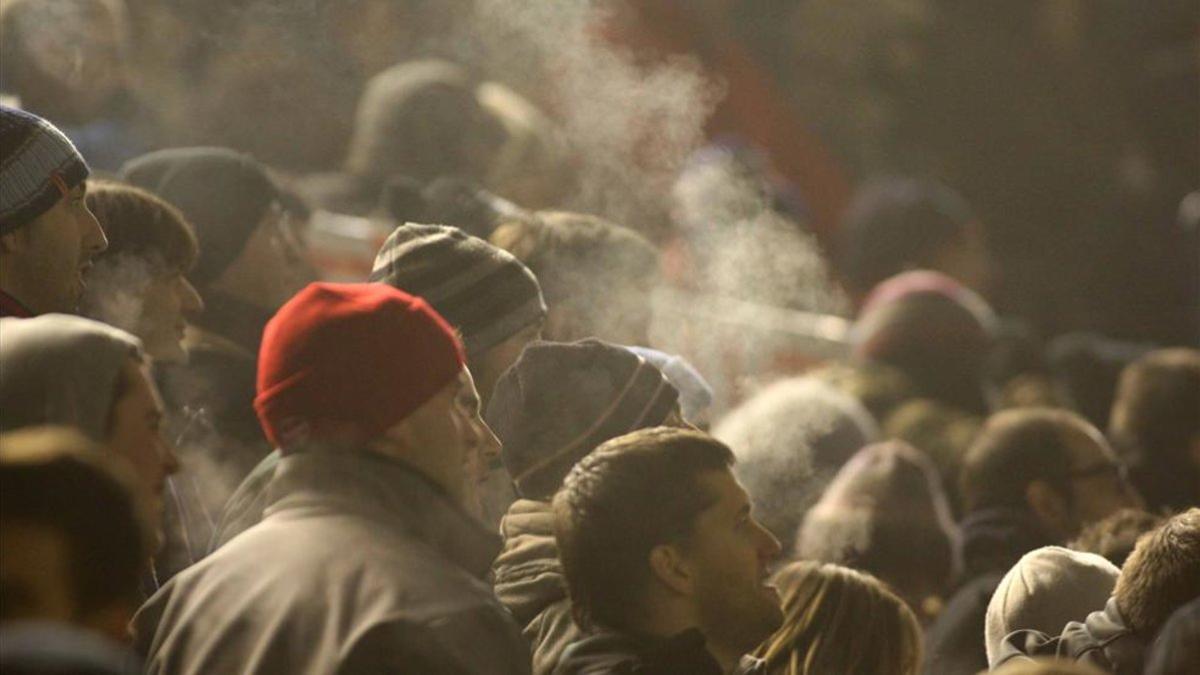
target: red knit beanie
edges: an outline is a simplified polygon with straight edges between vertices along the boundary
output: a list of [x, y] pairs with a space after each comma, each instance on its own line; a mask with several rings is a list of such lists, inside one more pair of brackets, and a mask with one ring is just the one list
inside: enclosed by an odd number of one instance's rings
[[363, 442], [377, 437], [421, 406], [456, 377], [466, 363], [462, 346], [453, 329], [422, 299], [383, 284], [348, 284], [312, 283], [285, 304], [266, 325], [260, 349], [255, 407], [266, 436], [286, 453], [289, 445], [310, 441]]

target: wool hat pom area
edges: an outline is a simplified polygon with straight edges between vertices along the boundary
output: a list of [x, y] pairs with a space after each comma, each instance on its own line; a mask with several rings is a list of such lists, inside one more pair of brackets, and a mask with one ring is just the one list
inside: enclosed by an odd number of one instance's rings
[[340, 284], [319, 282], [310, 284], [282, 307], [266, 326], [260, 351], [255, 408], [266, 436], [284, 452], [309, 443], [360, 443], [374, 439], [412, 413], [458, 376], [465, 364], [464, 348], [453, 328], [424, 300], [383, 284]]

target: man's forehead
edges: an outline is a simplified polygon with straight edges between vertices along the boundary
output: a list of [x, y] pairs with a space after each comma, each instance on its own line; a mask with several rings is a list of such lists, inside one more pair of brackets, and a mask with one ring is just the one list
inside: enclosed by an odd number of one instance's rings
[[749, 504], [749, 495], [737, 480], [731, 470], [727, 469], [704, 471], [697, 479], [699, 486], [707, 492], [713, 500], [708, 510], [736, 512]]

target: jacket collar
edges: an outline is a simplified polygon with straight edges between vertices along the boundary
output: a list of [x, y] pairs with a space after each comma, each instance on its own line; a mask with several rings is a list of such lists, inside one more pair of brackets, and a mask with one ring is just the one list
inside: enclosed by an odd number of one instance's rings
[[520, 622], [527, 623], [547, 607], [567, 597], [557, 546], [553, 530], [553, 513], [549, 503], [529, 500], [515, 501], [499, 524], [504, 541], [504, 547], [493, 567], [495, 593]]
[[1026, 552], [1055, 543], [1042, 530], [1029, 512], [1023, 509], [1008, 507], [996, 507], [977, 510], [966, 515], [961, 524], [962, 542], [962, 557], [967, 578], [994, 571], [1008, 571]]
[[332, 512], [360, 514], [391, 530], [417, 537], [478, 579], [484, 580], [500, 548], [500, 539], [452, 501], [440, 487], [404, 463], [366, 450], [310, 450], [283, 457], [268, 488], [264, 519], [278, 515], [303, 517]]

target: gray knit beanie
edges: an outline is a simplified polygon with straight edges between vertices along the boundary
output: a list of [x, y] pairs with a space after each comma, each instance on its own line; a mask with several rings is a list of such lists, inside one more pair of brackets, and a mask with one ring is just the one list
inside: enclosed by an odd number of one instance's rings
[[575, 464], [603, 442], [638, 429], [660, 425], [675, 408], [679, 395], [659, 369], [627, 348], [592, 339], [569, 343], [534, 342], [498, 382], [484, 418], [502, 442], [502, 459], [521, 496], [530, 499], [549, 499]]
[[462, 334], [468, 358], [472, 360], [526, 327], [544, 321], [547, 311], [538, 281], [527, 267], [509, 253], [454, 227], [409, 223], [397, 228], [385, 241], [375, 260], [370, 281], [381, 282], [423, 298]]
[[95, 441], [105, 441], [116, 386], [121, 368], [130, 357], [141, 359], [141, 345], [138, 339], [123, 331], [89, 319], [69, 315], [50, 314], [28, 319], [0, 318], [0, 432], [32, 426], [57, 425], [73, 427]]
[[0, 234], [5, 234], [25, 225], [50, 209], [72, 189], [85, 180], [89, 174], [89, 168], [71, 141], [51, 123], [35, 115], [5, 106], [0, 106]]

